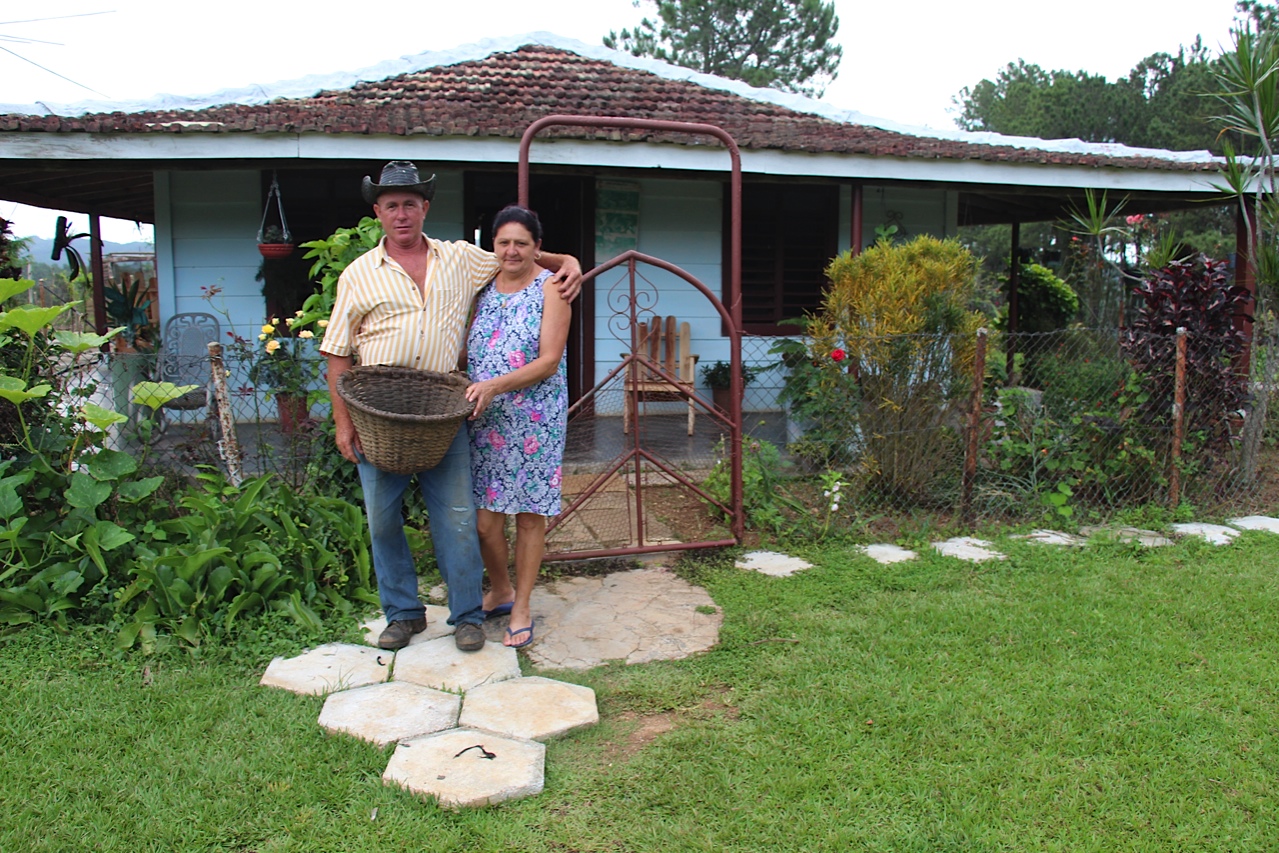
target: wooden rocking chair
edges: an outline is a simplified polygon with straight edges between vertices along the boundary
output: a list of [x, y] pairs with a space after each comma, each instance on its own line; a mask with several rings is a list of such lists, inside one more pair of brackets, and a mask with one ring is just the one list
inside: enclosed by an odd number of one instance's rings
[[661, 373], [642, 361], [637, 362], [635, 376], [629, 368], [625, 373], [625, 400], [623, 416], [624, 433], [629, 433], [632, 407], [648, 397], [688, 400], [687, 432], [690, 437], [694, 434], [695, 405], [693, 398], [698, 355], [690, 353], [691, 332], [689, 322], [677, 323], [675, 316], [655, 317], [651, 322], [641, 322], [638, 331], [638, 350], [635, 354], [660, 367]]

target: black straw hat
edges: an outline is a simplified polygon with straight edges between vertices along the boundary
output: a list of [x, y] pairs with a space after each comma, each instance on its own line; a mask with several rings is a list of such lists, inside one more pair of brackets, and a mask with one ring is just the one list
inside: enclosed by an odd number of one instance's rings
[[398, 160], [389, 162], [383, 167], [380, 177], [381, 183], [374, 183], [368, 175], [363, 178], [361, 190], [364, 200], [370, 204], [376, 204], [380, 193], [387, 191], [402, 191], [420, 194], [427, 201], [433, 199], [435, 174], [425, 181], [421, 181], [417, 166], [409, 161]]

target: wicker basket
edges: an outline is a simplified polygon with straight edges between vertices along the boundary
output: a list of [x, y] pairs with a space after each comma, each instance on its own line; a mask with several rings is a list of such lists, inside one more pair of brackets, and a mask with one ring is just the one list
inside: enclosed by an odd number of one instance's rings
[[347, 406], [367, 460], [381, 470], [396, 474], [410, 474], [436, 467], [450, 447], [463, 421], [475, 408], [464, 396], [469, 381], [463, 376], [398, 367], [358, 366], [339, 376], [337, 391]]

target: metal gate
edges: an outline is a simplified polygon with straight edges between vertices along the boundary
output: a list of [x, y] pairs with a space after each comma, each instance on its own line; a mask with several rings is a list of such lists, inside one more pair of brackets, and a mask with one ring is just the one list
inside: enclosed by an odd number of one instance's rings
[[[629, 118], [556, 115], [530, 124], [521, 141], [519, 168], [519, 201], [529, 206], [529, 150], [535, 134], [549, 126], [637, 129], [713, 136], [724, 144], [731, 158], [729, 258], [729, 306], [725, 306], [710, 288], [674, 264], [630, 250], [585, 273], [586, 284], [595, 288], [597, 304], [608, 306], [609, 316], [588, 318], [619, 344], [619, 363], [570, 407], [563, 478], [564, 510], [548, 523], [547, 559], [577, 559], [736, 545], [742, 541], [742, 394], [740, 274], [741, 192], [740, 154], [733, 138], [721, 129], [710, 125]], [[727, 411], [700, 396], [641, 340], [641, 331], [662, 316], [662, 290], [647, 276], [650, 268], [672, 275], [701, 294], [719, 317], [730, 343], [731, 389]], [[640, 377], [656, 378], [662, 392], [645, 391]]]

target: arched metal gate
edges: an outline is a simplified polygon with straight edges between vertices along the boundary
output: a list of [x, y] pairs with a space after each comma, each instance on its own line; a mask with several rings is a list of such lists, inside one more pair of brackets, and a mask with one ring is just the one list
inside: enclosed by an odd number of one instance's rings
[[[547, 559], [578, 559], [740, 544], [743, 536], [742, 483], [741, 245], [741, 170], [739, 149], [729, 133], [711, 125], [629, 118], [556, 115], [530, 124], [521, 141], [519, 168], [519, 201], [529, 205], [529, 150], [535, 134], [551, 126], [637, 129], [712, 136], [722, 142], [731, 158], [729, 257], [729, 306], [725, 306], [710, 288], [674, 264], [630, 250], [585, 273], [586, 285], [596, 287], [597, 305], [607, 305], [610, 316], [589, 318], [621, 344], [619, 364], [580, 397], [570, 410], [563, 487], [566, 508], [548, 524]], [[731, 386], [727, 411], [685, 388], [664, 363], [641, 344], [640, 327], [662, 316], [661, 290], [645, 274], [649, 268], [672, 275], [705, 297], [726, 331], [730, 346]], [[680, 409], [694, 409], [687, 431], [668, 428], [686, 417], [652, 413], [644, 395], [633, 391], [641, 374], [669, 381]]]

